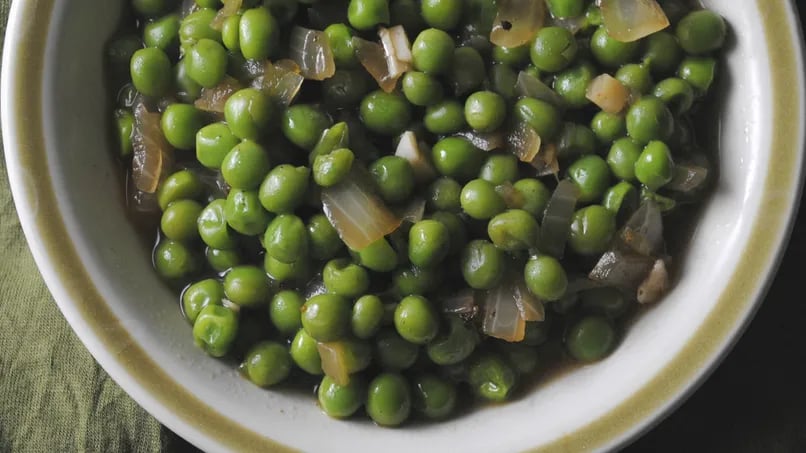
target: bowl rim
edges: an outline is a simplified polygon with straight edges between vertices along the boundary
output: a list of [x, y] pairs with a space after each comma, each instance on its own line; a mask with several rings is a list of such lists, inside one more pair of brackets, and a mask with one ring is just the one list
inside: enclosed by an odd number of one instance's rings
[[[56, 0], [19, 0], [12, 2], [5, 42], [0, 91], [3, 139], [8, 176], [16, 206], [29, 205], [34, 199], [46, 216], [35, 216], [24, 210], [18, 213], [25, 236], [41, 274], [64, 316], [98, 362], [117, 383], [160, 422], [189, 441], [207, 450], [264, 451], [289, 451], [293, 449], [246, 428], [207, 405], [167, 374], [136, 342], [100, 296], [72, 244], [62, 239], [69, 237], [56, 199], [45, 150], [42, 92], [45, 45]], [[752, 227], [747, 249], [716, 305], [686, 346], [648, 383], [604, 416], [548, 445], [539, 446], [535, 451], [573, 451], [612, 448], [624, 445], [655, 425], [685, 400], [699, 386], [729, 352], [757, 310], [775, 274], [793, 226], [804, 177], [804, 92], [804, 52], [803, 39], [793, 3], [786, 0], [757, 0], [768, 50], [775, 67], [771, 69], [774, 132], [770, 149], [776, 150], [765, 178], [761, 207]], [[29, 175], [35, 175], [37, 184], [30, 184]]]

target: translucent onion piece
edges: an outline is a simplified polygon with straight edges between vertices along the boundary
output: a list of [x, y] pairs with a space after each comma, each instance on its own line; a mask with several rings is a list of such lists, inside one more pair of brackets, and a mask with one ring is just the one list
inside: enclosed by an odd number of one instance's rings
[[620, 81], [606, 73], [600, 75], [593, 79], [587, 88], [586, 97], [604, 111], [613, 114], [621, 112], [626, 106], [630, 97], [630, 92]]
[[169, 170], [172, 164], [173, 150], [166, 140], [161, 129], [161, 114], [147, 111], [145, 104], [139, 104], [134, 108], [135, 126], [132, 138], [133, 147], [132, 174], [134, 185], [137, 190], [151, 194], [156, 192], [159, 184]]
[[483, 332], [488, 336], [501, 339], [510, 342], [519, 342], [523, 340], [525, 335], [525, 321], [516, 303], [513, 285], [506, 285], [506, 284], [488, 292], [484, 302], [484, 317], [482, 327]]
[[638, 210], [631, 216], [622, 229], [619, 236], [624, 245], [635, 252], [647, 256], [654, 256], [661, 252], [664, 246], [662, 214], [657, 203], [649, 200], [642, 203]]
[[551, 104], [558, 108], [563, 109], [565, 106], [565, 100], [555, 91], [539, 79], [522, 70], [518, 75], [515, 86], [516, 92], [520, 95], [534, 98]]
[[550, 22], [552, 26], [560, 27], [564, 28], [568, 30], [573, 34], [575, 34], [581, 30], [585, 24], [586, 19], [584, 15], [576, 17], [560, 18], [552, 17]]
[[411, 50], [411, 45], [403, 27], [399, 25], [388, 29], [381, 27], [378, 32], [384, 52], [390, 77], [394, 78], [398, 78], [411, 68], [412, 57]]
[[475, 292], [469, 288], [464, 288], [457, 293], [450, 296], [446, 297], [441, 300], [442, 309], [443, 313], [460, 315], [465, 319], [475, 317], [479, 309], [475, 299]]
[[396, 230], [402, 223], [370, 189], [362, 182], [362, 178], [352, 175], [343, 182], [335, 186], [323, 189], [321, 196], [324, 212], [345, 243], [350, 249], [359, 251]]
[[637, 301], [642, 304], [654, 303], [659, 301], [665, 294], [668, 290], [669, 286], [669, 277], [665, 261], [661, 259], [657, 259], [653, 265], [651, 270], [646, 278], [637, 289]]
[[557, 153], [557, 147], [552, 143], [550, 143], [541, 147], [541, 150], [529, 164], [537, 170], [536, 175], [538, 176], [555, 175], [555, 178], [559, 173], [560, 168]]
[[670, 23], [661, 6], [654, 0], [601, 0], [600, 7], [604, 24], [609, 35], [614, 39], [624, 42], [630, 42], [635, 41], [668, 27]]
[[424, 199], [420, 198], [416, 198], [402, 208], [397, 215], [404, 221], [411, 223], [416, 223], [423, 219], [425, 212], [426, 203]]
[[242, 88], [239, 82], [233, 78], [228, 76], [223, 81], [213, 88], [203, 88], [200, 98], [196, 100], [194, 104], [198, 109], [210, 112], [223, 113], [226, 102], [233, 94]]
[[260, 89], [276, 102], [285, 106], [289, 106], [297, 96], [301, 88], [305, 78], [300, 74], [300, 68], [294, 61], [288, 60], [281, 60], [273, 64], [267, 62], [264, 66], [262, 76], [256, 78], [253, 82], [253, 87]]
[[545, 308], [543, 302], [531, 293], [523, 280], [519, 279], [513, 285], [515, 301], [521, 315], [525, 321], [545, 321]]
[[388, 93], [393, 92], [401, 75], [393, 76], [390, 71], [383, 46], [380, 44], [368, 41], [357, 37], [353, 37], [352, 41], [357, 58], [363, 66], [378, 84], [381, 89]]
[[508, 181], [495, 187], [496, 192], [498, 193], [505, 202], [507, 208], [516, 209], [523, 207], [525, 201], [523, 194], [514, 187], [511, 182]]
[[319, 81], [327, 79], [334, 75], [336, 67], [331, 47], [326, 35], [322, 32], [301, 27], [295, 27], [291, 32], [289, 43], [289, 55], [291, 59], [299, 65], [302, 74], [304, 78]]
[[574, 182], [567, 179], [559, 182], [548, 203], [541, 226], [539, 248], [544, 253], [559, 258], [563, 256], [566, 242], [579, 194], [579, 190]]
[[394, 156], [400, 157], [407, 160], [411, 166], [415, 177], [418, 183], [428, 182], [436, 178], [437, 173], [433, 165], [429, 159], [425, 146], [418, 143], [416, 135], [411, 131], [406, 131], [401, 136]]
[[525, 44], [531, 40], [543, 25], [546, 15], [545, 0], [499, 0], [497, 13], [490, 36], [490, 41], [496, 45], [506, 47], [515, 47]]
[[637, 290], [652, 268], [655, 260], [649, 257], [615, 249], [604, 253], [592, 271], [588, 275], [589, 278], [606, 286], [612, 286], [622, 290], [628, 294], [635, 294]]
[[317, 349], [321, 358], [322, 368], [325, 374], [335, 381], [335, 383], [341, 386], [345, 386], [349, 384], [350, 380], [350, 375], [347, 364], [346, 349], [343, 343], [339, 342], [332, 342], [326, 343], [318, 342]]
[[126, 196], [127, 206], [130, 211], [140, 214], [148, 215], [149, 214], [158, 214], [161, 212], [156, 194], [157, 193], [147, 193], [137, 189], [134, 184], [132, 175], [127, 173], [126, 177], [127, 181], [126, 188]]
[[223, 0], [223, 7], [218, 12], [210, 24], [210, 27], [216, 30], [220, 31], [223, 27], [224, 22], [230, 17], [238, 13], [243, 4], [243, 0]]
[[539, 152], [542, 144], [541, 138], [535, 130], [527, 124], [523, 122], [518, 122], [506, 136], [506, 140], [509, 151], [516, 156], [520, 161], [529, 163], [533, 161]]
[[670, 190], [685, 193], [696, 191], [704, 186], [708, 178], [708, 168], [693, 164], [679, 164], [675, 166], [675, 174], [673, 178], [664, 188]]
[[469, 141], [475, 146], [480, 149], [487, 152], [504, 148], [507, 144], [506, 139], [501, 132], [484, 133], [475, 131], [464, 131], [456, 134], [456, 135], [464, 138]]

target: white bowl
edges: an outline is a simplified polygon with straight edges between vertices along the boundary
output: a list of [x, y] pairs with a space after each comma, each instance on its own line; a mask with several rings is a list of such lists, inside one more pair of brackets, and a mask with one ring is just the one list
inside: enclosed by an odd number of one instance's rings
[[104, 127], [107, 117], [101, 68], [103, 43], [112, 32], [122, 0], [18, 0], [13, 2], [6, 40], [2, 78], [2, 124], [10, 181], [23, 228], [40, 270], [63, 313], [92, 354], [122, 388], [165, 425], [206, 451], [277, 451], [286, 447], [308, 451], [341, 452], [452, 451], [476, 452], [536, 450], [553, 451], [597, 451], [624, 444], [675, 408], [723, 357], [756, 310], [782, 253], [800, 194], [804, 140], [804, 85], [801, 37], [791, 2], [783, 0], [715, 0], [703, 2], [727, 18], [732, 30], [721, 81], [720, 181], [708, 203], [682, 265], [683, 277], [668, 298], [637, 320], [613, 355], [598, 364], [587, 366], [544, 384], [524, 398], [503, 406], [484, 409], [445, 423], [396, 429], [380, 429], [368, 423], [336, 421], [323, 416], [311, 398], [261, 390], [240, 378], [230, 366], [208, 358], [190, 342], [190, 331], [171, 294], [152, 273], [149, 250], [145, 250], [122, 210], [118, 171], [111, 159]]

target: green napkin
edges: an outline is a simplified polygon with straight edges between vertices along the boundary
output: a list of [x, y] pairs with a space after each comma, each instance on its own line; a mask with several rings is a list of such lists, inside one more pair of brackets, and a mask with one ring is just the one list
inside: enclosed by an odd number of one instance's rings
[[[35, 265], [22, 233], [10, 192], [4, 158], [0, 160], [0, 285], [0, 452], [156, 452], [168, 449], [174, 437], [118, 387], [96, 362], [70, 328], [52, 299]], [[0, 35], [4, 36], [11, 0], [0, 0]]]

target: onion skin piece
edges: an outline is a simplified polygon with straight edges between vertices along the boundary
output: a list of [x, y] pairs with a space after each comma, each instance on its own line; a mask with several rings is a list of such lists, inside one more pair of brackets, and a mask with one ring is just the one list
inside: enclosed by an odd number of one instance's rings
[[223, 0], [223, 7], [219, 11], [209, 26], [215, 30], [220, 31], [223, 27], [224, 22], [230, 17], [238, 13], [242, 6], [244, 0]]
[[332, 50], [326, 35], [322, 31], [313, 30], [297, 26], [291, 32], [289, 46], [289, 57], [299, 66], [301, 75], [306, 79], [321, 81], [332, 77], [335, 73], [336, 68]]
[[347, 368], [346, 361], [346, 352], [343, 344], [339, 342], [321, 343], [317, 343], [317, 349], [321, 358], [323, 371], [328, 376], [337, 384], [341, 386], [345, 386], [349, 384], [350, 380], [350, 375]]
[[531, 127], [525, 123], [521, 122], [513, 127], [506, 137], [506, 141], [509, 151], [517, 157], [521, 162], [532, 163], [540, 151], [542, 143], [540, 135]]
[[633, 42], [668, 27], [670, 23], [661, 6], [654, 0], [601, 0], [600, 4], [604, 25], [610, 37], [621, 42]]
[[662, 214], [657, 203], [650, 201], [645, 201], [628, 220], [619, 233], [619, 238], [625, 247], [639, 254], [646, 256], [654, 256], [662, 252], [664, 247], [663, 226]]
[[437, 177], [437, 173], [433, 165], [428, 157], [430, 153], [425, 151], [426, 145], [418, 142], [415, 133], [411, 131], [406, 131], [401, 136], [396, 150], [394, 155], [407, 160], [412, 168], [415, 178], [418, 184], [423, 184], [429, 182]]
[[253, 87], [261, 90], [271, 99], [279, 104], [287, 107], [293, 102], [300, 90], [304, 81], [304, 78], [298, 65], [293, 60], [280, 60], [273, 64], [267, 61], [263, 70], [263, 74], [255, 79], [252, 84]]
[[559, 94], [539, 79], [522, 70], [518, 75], [515, 86], [516, 92], [520, 95], [534, 98], [551, 104], [561, 110], [567, 108], [566, 101]]
[[484, 316], [482, 330], [486, 335], [509, 342], [519, 342], [523, 340], [525, 336], [525, 321], [516, 303], [512, 285], [505, 284], [488, 292], [485, 299], [484, 308]]
[[492, 30], [490, 34], [490, 41], [495, 45], [505, 47], [516, 47], [528, 43], [543, 26], [546, 18], [546, 8], [544, 0], [498, 0], [498, 11], [494, 21]]
[[587, 99], [588, 99], [607, 113], [615, 114], [621, 112], [627, 106], [630, 96], [630, 91], [618, 80], [608, 74], [601, 74], [592, 80], [587, 89], [586, 94]]
[[469, 141], [475, 146], [483, 151], [489, 152], [506, 147], [506, 139], [502, 133], [498, 131], [489, 133], [485, 133], [474, 131], [464, 131], [454, 134], [457, 136], [464, 138]]
[[134, 108], [135, 125], [132, 137], [133, 147], [132, 170], [133, 183], [136, 189], [147, 194], [152, 194], [156, 192], [160, 183], [167, 175], [173, 163], [173, 149], [164, 137], [161, 127], [161, 114], [156, 112], [149, 112], [145, 105], [141, 103]]
[[616, 249], [604, 253], [597, 264], [588, 276], [590, 279], [603, 285], [615, 287], [621, 290], [626, 294], [636, 294], [638, 288], [651, 270], [655, 262], [653, 258]]
[[651, 270], [643, 282], [641, 283], [636, 292], [637, 300], [640, 304], [648, 304], [657, 302], [661, 300], [668, 290], [670, 285], [668, 271], [664, 260], [660, 259], [655, 261]]
[[579, 195], [579, 190], [574, 182], [566, 179], [560, 182], [551, 197], [548, 204], [541, 224], [540, 237], [538, 249], [542, 252], [560, 259], [564, 254], [565, 247]]
[[204, 111], [218, 113], [223, 113], [226, 102], [235, 92], [239, 91], [242, 87], [238, 81], [231, 77], [227, 76], [223, 81], [213, 88], [204, 88], [199, 99], [194, 102], [195, 107]]

